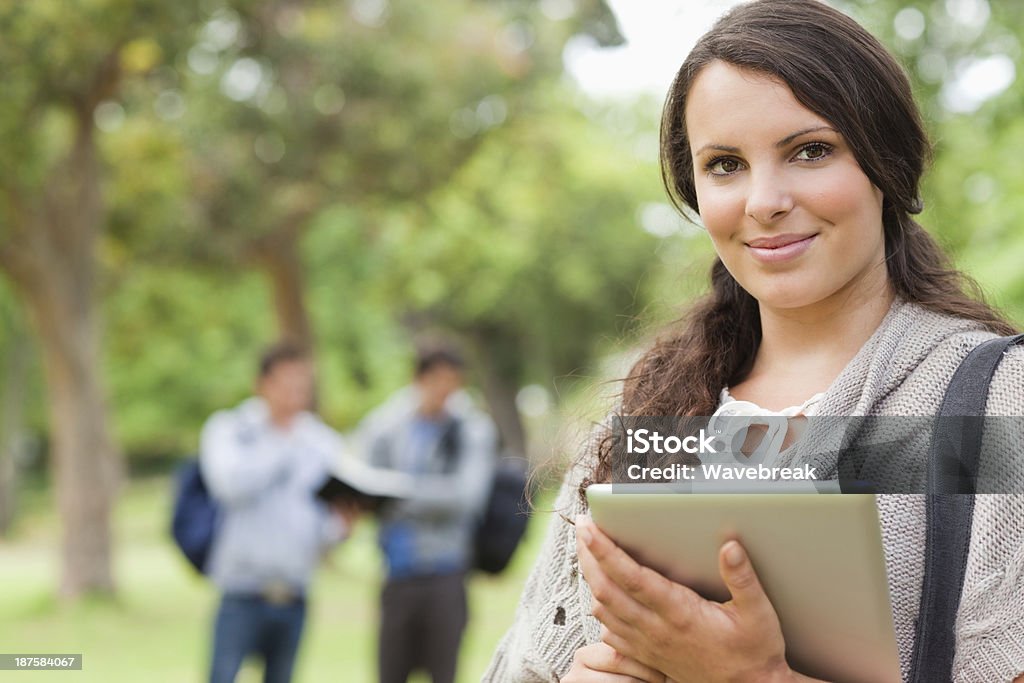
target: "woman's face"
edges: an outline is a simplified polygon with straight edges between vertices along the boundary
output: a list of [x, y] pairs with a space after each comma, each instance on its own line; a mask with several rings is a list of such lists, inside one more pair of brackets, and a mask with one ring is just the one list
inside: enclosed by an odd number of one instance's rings
[[882, 220], [882, 193], [865, 175], [843, 138], [827, 121], [801, 105], [782, 81], [717, 61], [703, 68], [691, 87], [685, 111], [700, 214], [720, 258], [738, 283], [766, 308], [793, 309], [807, 307], [860, 291], [884, 291], [887, 282]]

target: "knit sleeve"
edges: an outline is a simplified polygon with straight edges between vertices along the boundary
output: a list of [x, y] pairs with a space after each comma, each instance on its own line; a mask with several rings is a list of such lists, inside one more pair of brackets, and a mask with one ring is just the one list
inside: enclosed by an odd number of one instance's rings
[[976, 497], [970, 552], [957, 623], [957, 650], [954, 665], [954, 683], [1008, 683], [1024, 671], [1024, 522], [1024, 494], [987, 494]]
[[1006, 354], [992, 379], [986, 413], [995, 424], [995, 440], [983, 451], [993, 457], [992, 470], [1007, 483], [1000, 489], [1009, 492], [976, 496], [970, 551], [957, 623], [957, 651], [954, 666], [954, 683], [1008, 683], [1024, 671], [1024, 482], [1022, 478], [1024, 449], [1024, 348], [1016, 347]]
[[548, 528], [547, 535], [526, 583], [511, 626], [502, 639], [483, 678], [483, 683], [556, 683], [569, 671], [576, 650], [597, 639], [599, 625], [590, 614], [590, 595], [585, 583], [579, 578], [574, 521], [576, 516], [586, 511], [579, 492], [580, 483], [592, 473], [594, 459], [587, 456], [570, 470], [563, 481]]

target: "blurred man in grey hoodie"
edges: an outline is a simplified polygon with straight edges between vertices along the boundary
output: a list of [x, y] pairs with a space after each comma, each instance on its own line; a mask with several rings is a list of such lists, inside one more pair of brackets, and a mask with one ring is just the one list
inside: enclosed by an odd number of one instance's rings
[[381, 683], [404, 683], [413, 671], [425, 669], [436, 683], [454, 682], [459, 645], [467, 622], [465, 574], [472, 567], [472, 537], [491, 487], [497, 451], [495, 427], [487, 415], [476, 409], [463, 391], [463, 361], [452, 349], [435, 348], [419, 354], [413, 384], [397, 393], [367, 418], [360, 431], [369, 462], [374, 467], [406, 472], [414, 478], [414, 492], [410, 497], [383, 509], [379, 518], [379, 541], [387, 563], [387, 578], [382, 592], [378, 660]]
[[343, 447], [340, 436], [309, 411], [313, 394], [313, 368], [303, 349], [283, 343], [268, 350], [260, 362], [256, 395], [235, 408], [214, 414], [202, 429], [199, 466], [211, 494], [219, 502], [224, 514], [211, 551], [209, 575], [224, 595], [215, 622], [210, 683], [232, 683], [246, 655], [258, 654], [265, 662], [265, 683], [286, 683], [290, 680], [306, 614], [306, 595], [311, 576], [323, 552], [346, 537], [355, 518], [354, 510], [331, 509], [314, 496], [327, 477], [329, 465]]

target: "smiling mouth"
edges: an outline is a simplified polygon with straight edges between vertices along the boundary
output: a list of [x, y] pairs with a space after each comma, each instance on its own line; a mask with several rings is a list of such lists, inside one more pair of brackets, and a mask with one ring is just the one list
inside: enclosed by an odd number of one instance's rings
[[767, 238], [759, 238], [746, 243], [750, 248], [773, 250], [783, 248], [796, 243], [809, 240], [817, 235], [817, 233], [807, 235], [796, 235], [788, 234]]
[[745, 244], [754, 258], [765, 263], [776, 263], [789, 260], [798, 257], [809, 249], [819, 233], [808, 235], [781, 235], [768, 238], [759, 238]]

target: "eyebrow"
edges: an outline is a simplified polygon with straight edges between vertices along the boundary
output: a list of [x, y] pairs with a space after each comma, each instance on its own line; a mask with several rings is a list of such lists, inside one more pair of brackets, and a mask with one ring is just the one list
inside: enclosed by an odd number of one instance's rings
[[[830, 126], [817, 126], [796, 131], [775, 143], [775, 148], [783, 148], [801, 136], [816, 132], [825, 131], [837, 132]], [[722, 145], [711, 143], [703, 146], [693, 154], [697, 157], [706, 150], [709, 149], [731, 153], [739, 153], [740, 149], [736, 147]]]

